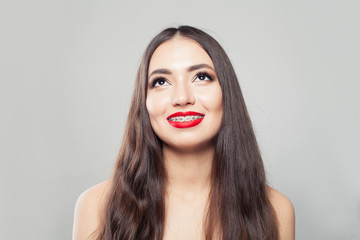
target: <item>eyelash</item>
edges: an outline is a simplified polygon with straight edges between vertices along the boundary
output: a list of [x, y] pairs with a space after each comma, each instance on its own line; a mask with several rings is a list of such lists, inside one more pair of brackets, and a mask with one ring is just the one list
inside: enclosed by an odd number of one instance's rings
[[[151, 86], [151, 88], [157, 87], [155, 86], [160, 80], [164, 80], [166, 83], [167, 81], [165, 78], [161, 77], [157, 78], [156, 78], [152, 81]], [[161, 84], [160, 86], [162, 86]]]
[[[200, 72], [196, 74], [196, 78], [192, 81], [194, 81], [200, 77], [203, 76], [209, 79], [209, 81], [213, 81], [214, 80], [214, 76], [206, 72]], [[168, 83], [168, 81], [164, 78], [162, 77], [158, 77], [160, 78], [156, 78], [152, 81], [151, 85], [151, 89], [152, 88], [156, 87], [156, 85], [158, 82], [162, 80]], [[201, 81], [206, 81], [204, 80], [198, 79]], [[164, 85], [159, 85], [162, 86]]]
[[[206, 77], [211, 81], [215, 80], [214, 79], [214, 77], [210, 74], [206, 72], [200, 72], [196, 74], [196, 79], [195, 77], [194, 81], [201, 76], [205, 76]], [[203, 81], [205, 80], [200, 80]]]

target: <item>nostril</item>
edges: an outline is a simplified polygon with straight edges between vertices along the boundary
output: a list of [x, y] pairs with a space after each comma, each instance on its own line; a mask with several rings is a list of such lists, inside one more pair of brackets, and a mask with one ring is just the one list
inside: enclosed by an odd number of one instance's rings
[[195, 103], [195, 102], [194, 98], [180, 97], [175, 98], [173, 100], [173, 104], [174, 106], [178, 106], [191, 105]]
[[172, 101], [174, 106], [182, 106], [192, 104], [194, 104], [195, 100], [194, 95], [190, 86], [185, 83], [179, 83], [181, 84], [177, 84], [173, 89], [173, 101]]

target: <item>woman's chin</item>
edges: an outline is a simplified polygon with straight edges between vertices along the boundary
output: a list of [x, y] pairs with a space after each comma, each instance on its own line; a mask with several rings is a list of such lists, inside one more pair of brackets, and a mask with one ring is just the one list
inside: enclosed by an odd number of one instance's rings
[[210, 149], [214, 147], [214, 145], [212, 141], [203, 142], [193, 141], [195, 140], [191, 140], [187, 141], [183, 141], [169, 142], [164, 142], [163, 147], [169, 149], [167, 150], [175, 151], [181, 153], [186, 153], [197, 152]]

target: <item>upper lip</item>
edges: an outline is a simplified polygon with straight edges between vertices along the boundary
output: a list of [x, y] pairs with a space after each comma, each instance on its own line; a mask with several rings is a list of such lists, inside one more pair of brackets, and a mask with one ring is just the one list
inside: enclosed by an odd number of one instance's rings
[[204, 116], [204, 114], [192, 111], [188, 111], [184, 112], [177, 112], [168, 116], [167, 119], [174, 118], [172, 117], [185, 116], [190, 116], [199, 115]]

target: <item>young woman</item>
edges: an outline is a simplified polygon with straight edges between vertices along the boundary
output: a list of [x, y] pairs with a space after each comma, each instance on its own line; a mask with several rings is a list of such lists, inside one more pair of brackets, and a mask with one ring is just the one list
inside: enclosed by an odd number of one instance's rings
[[146, 50], [139, 68], [122, 147], [111, 179], [93, 187], [82, 194], [76, 204], [73, 238], [77, 239], [154, 239], [177, 240], [220, 239], [224, 240], [245, 239], [278, 239], [289, 240], [294, 239], [294, 211], [291, 202], [282, 194], [266, 185], [266, 179], [263, 164], [250, 120], [235, 72], [225, 52], [213, 38], [199, 29], [187, 26], [165, 29], [152, 40]]

